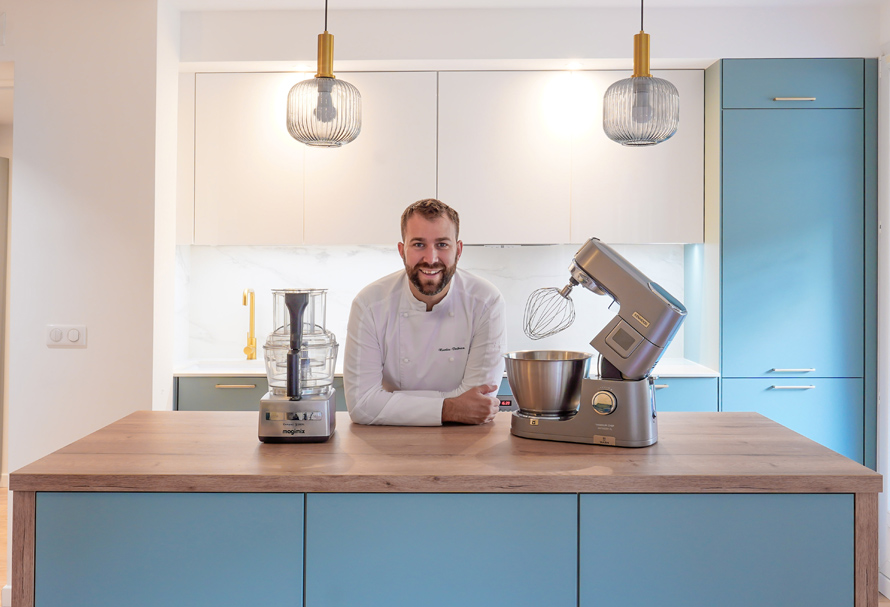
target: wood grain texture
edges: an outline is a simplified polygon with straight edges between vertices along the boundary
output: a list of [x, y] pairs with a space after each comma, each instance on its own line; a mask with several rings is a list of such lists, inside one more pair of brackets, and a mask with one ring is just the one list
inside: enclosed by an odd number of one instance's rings
[[415, 492], [628, 493], [648, 492], [732, 493], [736, 492], [875, 493], [881, 491], [882, 476], [756, 413], [660, 413], [658, 443], [650, 448], [632, 449], [525, 439], [510, 435], [510, 414], [501, 412], [493, 423], [480, 426], [406, 427], [363, 426], [351, 423], [346, 412], [339, 412], [335, 435], [326, 443], [275, 445], [258, 442], [256, 412], [175, 412], [139, 411], [11, 474], [10, 487], [15, 491], [337, 492]]
[[35, 579], [34, 575], [35, 553], [35, 529], [36, 497], [34, 492], [15, 491], [13, 495], [13, 521], [11, 591], [13, 607], [34, 607], [35, 601]]
[[873, 493], [855, 495], [854, 509], [855, 561], [854, 578], [855, 606], [860, 607], [878, 607], [879, 545], [878, 496]]

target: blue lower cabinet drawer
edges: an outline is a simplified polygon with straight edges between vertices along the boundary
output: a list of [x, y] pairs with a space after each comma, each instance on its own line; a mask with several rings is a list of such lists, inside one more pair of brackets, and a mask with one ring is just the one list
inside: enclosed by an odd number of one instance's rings
[[837, 379], [814, 378], [782, 379], [745, 379], [723, 378], [722, 383], [722, 411], [752, 411], [757, 412], [855, 461], [862, 463], [864, 430], [863, 380], [855, 378]]
[[302, 594], [304, 496], [298, 494], [168, 493], [36, 493], [35, 607], [136, 607], [187, 606], [242, 607], [246, 605], [299, 605]]
[[577, 495], [571, 494], [308, 494], [306, 506], [306, 572], [305, 607], [387, 607], [400, 606], [453, 607], [458, 606], [577, 607]]
[[716, 412], [718, 408], [718, 381], [717, 377], [709, 378], [679, 378], [659, 377], [655, 381], [656, 410], [661, 411], [679, 411]]
[[853, 496], [849, 494], [731, 494], [709, 495], [681, 494], [585, 494], [580, 497], [579, 607], [621, 606], [626, 607], [785, 607], [796, 604], [812, 607], [854, 607]]

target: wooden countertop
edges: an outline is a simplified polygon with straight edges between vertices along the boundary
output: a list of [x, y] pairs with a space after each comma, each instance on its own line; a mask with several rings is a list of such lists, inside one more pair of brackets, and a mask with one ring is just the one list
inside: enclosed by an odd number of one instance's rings
[[510, 435], [510, 413], [500, 413], [493, 423], [480, 426], [410, 427], [361, 426], [352, 423], [346, 413], [338, 413], [336, 434], [327, 443], [275, 445], [258, 442], [256, 412], [165, 412], [139, 411], [11, 474], [9, 487], [15, 491], [328, 492], [392, 492], [705, 493], [766, 492], [811, 493], [879, 493], [882, 488], [882, 476], [755, 413], [659, 413], [659, 442], [650, 448], [632, 449], [525, 439]]

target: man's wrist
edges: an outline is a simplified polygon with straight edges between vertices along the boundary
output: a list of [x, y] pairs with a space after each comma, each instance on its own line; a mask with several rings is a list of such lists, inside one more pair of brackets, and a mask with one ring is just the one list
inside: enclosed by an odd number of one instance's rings
[[443, 399], [441, 420], [443, 423], [447, 422], [452, 421], [452, 417], [454, 404], [453, 398], [447, 398]]

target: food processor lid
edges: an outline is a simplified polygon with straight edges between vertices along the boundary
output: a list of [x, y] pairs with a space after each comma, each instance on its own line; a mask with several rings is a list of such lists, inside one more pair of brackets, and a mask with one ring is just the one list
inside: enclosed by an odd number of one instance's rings
[[[328, 330], [323, 330], [323, 332], [313, 333], [304, 333], [301, 347], [310, 349], [321, 348], [327, 348], [338, 345], [335, 334]], [[265, 343], [265, 348], [279, 348], [290, 349], [290, 336], [289, 332], [281, 332], [277, 331], [269, 335]]]
[[302, 289], [288, 288], [283, 289], [273, 289], [271, 290], [273, 294], [280, 293], [296, 293], [317, 294], [326, 293], [328, 289], [322, 288], [310, 288]]

